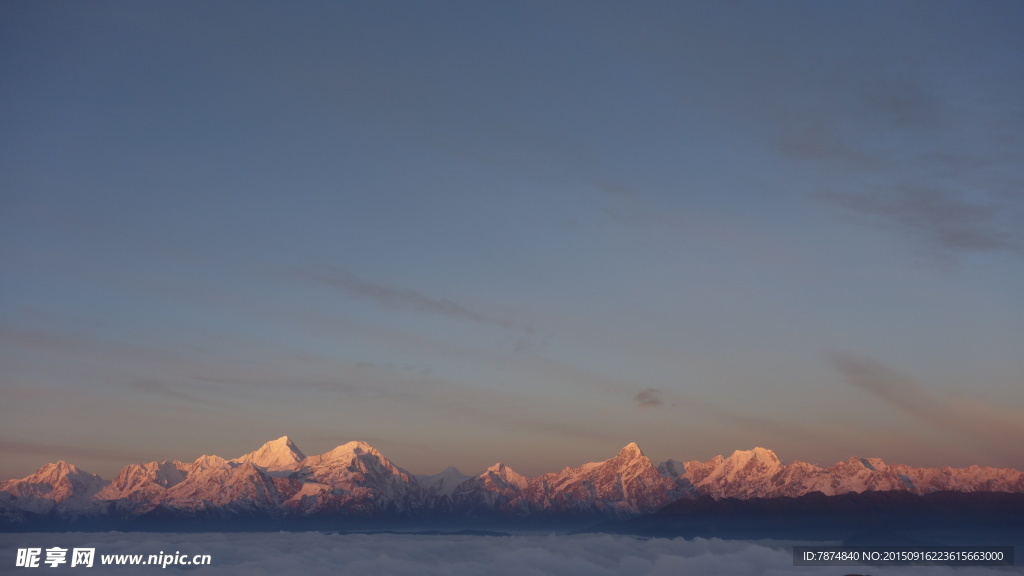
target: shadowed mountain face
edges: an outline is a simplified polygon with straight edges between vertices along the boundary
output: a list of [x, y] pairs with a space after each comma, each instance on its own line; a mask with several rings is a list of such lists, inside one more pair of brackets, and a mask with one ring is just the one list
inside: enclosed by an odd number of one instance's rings
[[990, 545], [996, 542], [1003, 544], [1024, 544], [1024, 493], [988, 492], [935, 492], [921, 496], [905, 491], [870, 491], [829, 496], [816, 492], [796, 497], [756, 498], [745, 500], [734, 498], [715, 499], [709, 496], [677, 500], [653, 514], [621, 521], [599, 524], [593, 531], [660, 537], [718, 537], [726, 539], [749, 539], [768, 538], [790, 540], [841, 541], [850, 544], [905, 545], [931, 544]]
[[771, 450], [757, 448], [702, 462], [667, 461], [656, 467], [633, 442], [612, 458], [528, 479], [500, 463], [472, 477], [450, 468], [434, 476], [413, 476], [365, 442], [349, 442], [321, 455], [305, 456], [291, 440], [284, 436], [238, 458], [226, 460], [217, 456], [202, 456], [194, 462], [153, 462], [126, 466], [111, 483], [62, 462], [47, 465], [27, 478], [0, 482], [0, 516], [8, 527], [22, 526], [43, 517], [72, 523], [107, 518], [260, 518], [270, 520], [334, 519], [393, 520], [523, 519], [530, 518], [627, 519], [649, 514], [699, 516], [706, 507], [714, 516], [771, 514], [773, 505], [783, 514], [810, 514], [826, 495], [850, 495], [828, 503], [830, 513], [873, 506], [881, 496], [858, 500], [857, 493], [892, 494], [903, 507], [922, 500], [917, 495], [930, 494], [928, 502], [954, 506], [957, 500], [936, 500], [938, 491], [1024, 493], [1024, 474], [1016, 470], [983, 468], [929, 469], [886, 464], [880, 460], [854, 458], [825, 469], [801, 462], [784, 465]]

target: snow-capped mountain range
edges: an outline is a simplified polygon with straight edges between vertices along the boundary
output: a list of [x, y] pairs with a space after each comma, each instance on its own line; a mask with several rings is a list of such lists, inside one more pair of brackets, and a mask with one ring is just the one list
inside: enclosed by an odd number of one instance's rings
[[110, 482], [63, 461], [46, 465], [26, 478], [0, 482], [0, 516], [13, 523], [40, 516], [63, 518], [98, 517], [134, 518], [156, 513], [183, 516], [346, 517], [350, 518], [455, 516], [464, 518], [517, 517], [569, 514], [624, 518], [652, 512], [680, 499], [702, 497], [743, 499], [801, 495], [818, 492], [828, 495], [870, 491], [902, 491], [920, 495], [940, 491], [987, 492], [1024, 492], [1024, 473], [1018, 470], [976, 467], [960, 468], [919, 468], [887, 463], [875, 458], [853, 458], [826, 468], [799, 461], [784, 465], [771, 450], [756, 448], [702, 461], [681, 462], [670, 460], [655, 466], [633, 442], [612, 458], [528, 479], [500, 462], [473, 477], [451, 467], [435, 475], [415, 475], [395, 465], [372, 446], [360, 441], [349, 442], [320, 455], [306, 456], [287, 436], [267, 443], [255, 451], [230, 460], [205, 454], [193, 462], [167, 461], [128, 465]]

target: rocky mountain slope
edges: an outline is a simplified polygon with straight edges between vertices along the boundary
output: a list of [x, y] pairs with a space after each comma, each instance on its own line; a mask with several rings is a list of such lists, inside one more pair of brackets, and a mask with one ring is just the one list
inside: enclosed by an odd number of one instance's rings
[[414, 476], [362, 441], [349, 442], [323, 454], [307, 456], [287, 437], [281, 437], [248, 454], [229, 460], [205, 454], [192, 463], [169, 461], [128, 465], [110, 483], [64, 462], [48, 464], [26, 478], [0, 482], [0, 516], [15, 524], [42, 515], [59, 518], [104, 517], [132, 518], [157, 513], [182, 517], [217, 516], [393, 518], [398, 517], [544, 517], [574, 515], [608, 518], [627, 518], [654, 512], [677, 500], [797, 497], [813, 493], [835, 495], [873, 491], [895, 491], [917, 495], [944, 491], [1024, 493], [1024, 473], [1016, 470], [988, 468], [916, 468], [869, 458], [853, 458], [826, 468], [798, 461], [784, 465], [772, 451], [760, 447], [702, 461], [681, 462], [670, 460], [655, 466], [633, 442], [612, 458], [528, 479], [500, 462], [473, 477], [451, 468], [432, 476]]

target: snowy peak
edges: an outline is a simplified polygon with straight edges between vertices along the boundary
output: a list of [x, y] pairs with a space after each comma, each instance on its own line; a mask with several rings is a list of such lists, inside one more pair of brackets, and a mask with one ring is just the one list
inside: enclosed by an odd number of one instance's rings
[[622, 518], [656, 510], [675, 500], [706, 495], [714, 499], [794, 497], [817, 491], [827, 495], [871, 491], [899, 491], [923, 494], [939, 491], [1024, 492], [1024, 473], [1016, 470], [977, 467], [932, 469], [890, 464], [876, 458], [853, 457], [827, 468], [797, 461], [784, 465], [773, 451], [759, 447], [701, 461], [666, 461], [656, 468], [635, 442], [626, 445], [613, 458], [531, 478], [524, 477], [500, 462], [473, 478], [450, 466], [438, 474], [414, 476], [394, 464], [366, 442], [352, 441], [319, 455], [306, 457], [286, 435], [248, 454], [229, 461], [217, 456], [203, 456], [190, 463], [171, 461], [136, 464], [125, 467], [111, 483], [63, 461], [45, 465], [26, 478], [0, 482], [0, 507], [14, 515], [53, 515], [67, 519], [82, 515], [133, 517], [161, 509], [183, 515], [218, 515], [325, 516], [466, 515], [594, 514]]
[[330, 470], [330, 474], [337, 479], [339, 474], [348, 478], [355, 478], [358, 483], [371, 476], [382, 478], [392, 476], [401, 477], [408, 480], [414, 478], [395, 465], [376, 449], [363, 441], [354, 441], [339, 446], [325, 453], [319, 455], [307, 457], [298, 464], [303, 470], [311, 471], [315, 474], [323, 474]]
[[524, 489], [528, 484], [529, 480], [504, 464], [499, 462], [490, 467], [478, 477], [483, 479], [486, 484], [500, 490], [504, 490], [509, 488]]
[[325, 453], [315, 456], [307, 457], [307, 461], [311, 459], [317, 462], [340, 461], [350, 461], [361, 455], [368, 455], [373, 456], [379, 459], [384, 459], [383, 455], [370, 445], [362, 441], [353, 441], [340, 445]]
[[669, 492], [675, 487], [672, 482], [665, 481], [649, 460], [635, 443], [630, 443], [613, 458], [600, 462], [587, 463], [577, 468], [568, 468], [556, 474], [548, 474], [530, 481], [531, 505], [541, 509], [565, 512], [609, 514], [617, 516], [625, 516], [655, 510], [667, 501]]
[[593, 470], [598, 473], [618, 475], [624, 479], [628, 479], [641, 474], [652, 474], [657, 475], [657, 471], [649, 459], [642, 451], [636, 443], [631, 443], [626, 446], [613, 458], [602, 463], [585, 465], [581, 470]]
[[151, 483], [162, 488], [168, 488], [184, 480], [186, 476], [188, 465], [180, 462], [163, 461], [158, 463], [156, 461], [142, 464], [134, 464], [124, 467], [110, 484], [119, 491], [131, 491], [142, 485]]
[[49, 512], [55, 504], [68, 503], [75, 503], [80, 506], [85, 505], [91, 497], [102, 489], [106, 482], [97, 475], [82, 471], [72, 464], [62, 461], [45, 465], [26, 478], [0, 482], [0, 491], [23, 500], [26, 508], [38, 512]]
[[366, 442], [358, 440], [354, 440], [340, 446], [340, 447], [351, 451], [356, 454], [370, 453], [373, 454], [380, 454], [377, 450]]
[[762, 477], [771, 475], [783, 468], [783, 464], [773, 451], [759, 447], [749, 450], [737, 450], [722, 462], [722, 470], [732, 479], [756, 475]]
[[873, 472], [883, 470], [887, 467], [884, 461], [878, 458], [864, 458], [856, 456], [852, 456], [845, 461], [836, 464], [830, 469], [839, 470], [844, 470], [851, 473]]
[[631, 442], [621, 449], [617, 456], [618, 458], [629, 459], [633, 459], [643, 457], [644, 454], [636, 442]]
[[[683, 477], [703, 493], [717, 497], [732, 497], [747, 498], [765, 496], [781, 484], [788, 484], [784, 476], [788, 469], [771, 450], [759, 447], [749, 450], [737, 450], [727, 458], [718, 455], [707, 462], [689, 462], [685, 467], [688, 473]], [[803, 491], [805, 487], [801, 484], [796, 490]]]
[[339, 446], [323, 454], [306, 457], [299, 465], [297, 477], [304, 483], [295, 494], [285, 501], [285, 505], [293, 512], [303, 514], [321, 513], [327, 511], [350, 513], [361, 515], [403, 513], [424, 505], [424, 491], [415, 477], [395, 465], [374, 448], [364, 442], [354, 441]]
[[416, 476], [417, 480], [424, 489], [431, 491], [439, 495], [451, 496], [460, 484], [472, 478], [453, 467], [449, 466], [440, 473], [432, 475], [422, 475]]
[[[166, 507], [184, 514], [218, 510], [238, 513], [273, 512], [280, 505], [281, 497], [278, 486], [273, 478], [251, 462], [242, 462], [232, 466], [216, 467], [192, 473], [183, 481], [168, 489], [162, 504]], [[287, 488], [289, 481], [285, 479], [281, 488]]]
[[871, 470], [883, 470], [887, 468], [886, 463], [882, 459], [878, 458], [860, 458], [861, 463], [867, 468]]
[[191, 464], [175, 461], [154, 462], [128, 465], [121, 470], [117, 476], [98, 493], [96, 497], [101, 500], [120, 501], [118, 506], [127, 511], [145, 511], [151, 509], [161, 502], [167, 490], [185, 480]]
[[97, 475], [86, 472], [67, 462], [62, 460], [44, 465], [31, 475], [19, 481], [10, 482], [19, 482], [25, 485], [34, 485], [49, 486], [56, 492], [60, 494], [67, 494], [73, 491], [77, 493], [86, 492], [100, 487], [106, 482]]
[[487, 473], [502, 474], [506, 471], [511, 470], [511, 469], [507, 467], [504, 463], [498, 462], [493, 465], [486, 470]]
[[781, 465], [781, 462], [775, 453], [771, 450], [759, 447], [756, 447], [751, 450], [736, 450], [727, 460], [735, 463], [739, 465], [746, 465], [750, 462], [756, 462], [770, 466], [775, 465]]
[[224, 468], [228, 466], [228, 461], [216, 455], [203, 455], [196, 459], [191, 465], [188, 471], [188, 475], [191, 475], [195, 473], [217, 468]]
[[23, 479], [24, 482], [38, 484], [55, 484], [64, 478], [93, 477], [97, 478], [99, 477], [82, 471], [72, 464], [59, 459], [57, 463], [48, 463], [41, 467], [31, 475]]
[[292, 468], [306, 457], [292, 441], [286, 435], [269, 442], [257, 450], [232, 461], [239, 463], [251, 463], [257, 466], [270, 469], [281, 469]]

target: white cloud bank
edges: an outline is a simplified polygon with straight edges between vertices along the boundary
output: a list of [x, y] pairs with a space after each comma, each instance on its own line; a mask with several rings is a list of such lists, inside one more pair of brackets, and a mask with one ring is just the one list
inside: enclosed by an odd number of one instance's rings
[[[14, 571], [18, 547], [96, 547], [96, 563], [86, 574], [143, 574], [178, 573], [256, 576], [286, 574], [320, 575], [355, 574], [407, 576], [514, 576], [569, 575], [592, 576], [671, 576], [702, 575], [831, 576], [839, 574], [880, 574], [878, 567], [793, 567], [791, 548], [742, 541], [663, 539], [643, 540], [617, 535], [524, 535], [507, 537], [395, 535], [334, 535], [314, 532], [284, 533], [214, 533], [196, 534], [116, 533], [46, 533], [0, 534], [0, 572]], [[193, 568], [146, 566], [99, 566], [100, 554], [156, 554], [160, 553], [211, 554], [213, 565]], [[1012, 569], [927, 567], [885, 568], [884, 574], [970, 576], [1024, 573], [1020, 566]], [[64, 566], [55, 570], [42, 564], [46, 574], [79, 573], [83, 569]]]

